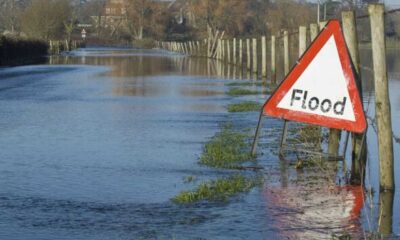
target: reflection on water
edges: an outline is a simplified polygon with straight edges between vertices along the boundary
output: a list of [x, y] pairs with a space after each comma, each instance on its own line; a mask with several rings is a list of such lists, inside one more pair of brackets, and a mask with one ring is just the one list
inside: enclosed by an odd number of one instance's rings
[[264, 195], [270, 206], [269, 213], [274, 219], [273, 225], [277, 228], [282, 239], [328, 239], [333, 235], [340, 236], [346, 233], [358, 237], [362, 237], [362, 230], [359, 221], [360, 214], [363, 207], [363, 191], [361, 187], [345, 186], [330, 190], [322, 188], [317, 191], [308, 191], [306, 186], [302, 186], [301, 188], [297, 187], [279, 188], [281, 187], [269, 187], [265, 189]]
[[78, 64], [99, 65], [112, 66], [111, 71], [107, 72], [107, 76], [114, 77], [139, 77], [163, 75], [168, 75], [172, 73], [178, 73], [182, 75], [203, 76], [233, 79], [247, 79], [258, 79], [257, 75], [245, 70], [244, 66], [239, 66], [224, 64], [220, 61], [213, 60], [205, 58], [197, 58], [187, 57], [177, 54], [170, 54], [163, 51], [126, 49], [119, 50], [109, 49], [88, 49], [73, 52], [73, 55], [57, 56], [52, 56], [49, 60], [50, 64]]

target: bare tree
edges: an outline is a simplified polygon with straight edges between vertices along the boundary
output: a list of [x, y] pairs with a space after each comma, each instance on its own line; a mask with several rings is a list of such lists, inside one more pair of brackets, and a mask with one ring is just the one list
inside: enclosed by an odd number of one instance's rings
[[135, 39], [139, 40], [143, 38], [143, 34], [145, 21], [145, 15], [149, 4], [147, 0], [129, 0], [128, 3], [127, 10], [126, 14], [128, 19], [128, 26]]
[[11, 32], [19, 31], [19, 17], [21, 13], [24, 8], [30, 1], [26, 0], [0, 0], [0, 30], [7, 30]]
[[68, 0], [34, 0], [25, 10], [21, 16], [21, 26], [24, 33], [31, 37], [45, 40], [64, 37], [65, 32], [65, 27], [64, 23], [71, 21], [72, 12], [72, 8]]
[[80, 22], [87, 23], [93, 22], [96, 30], [97, 35], [100, 36], [103, 28], [104, 28], [104, 22], [105, 22], [103, 14], [106, 3], [106, 0], [97, 0], [95, 1], [90, 1], [85, 4], [80, 10], [78, 15], [78, 19]]

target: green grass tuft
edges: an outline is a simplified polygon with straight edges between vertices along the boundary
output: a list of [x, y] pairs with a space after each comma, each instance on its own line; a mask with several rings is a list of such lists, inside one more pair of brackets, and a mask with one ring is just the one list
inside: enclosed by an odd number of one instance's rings
[[203, 153], [200, 159], [200, 163], [211, 167], [222, 168], [226, 168], [230, 169], [238, 167], [238, 164], [253, 159], [249, 150], [250, 147], [247, 141], [247, 135], [242, 133], [232, 131], [231, 127], [226, 126], [205, 145]]
[[258, 91], [254, 91], [246, 89], [238, 88], [231, 88], [228, 92], [227, 94], [231, 96], [249, 95], [255, 95], [260, 93]]
[[180, 193], [172, 199], [173, 202], [179, 204], [186, 204], [198, 202], [203, 200], [212, 201], [224, 201], [238, 193], [249, 192], [253, 188], [262, 184], [262, 179], [247, 178], [241, 175], [233, 175], [228, 177], [210, 181], [200, 184], [195, 190], [191, 191], [184, 191]]
[[254, 111], [258, 111], [261, 109], [262, 105], [256, 102], [252, 101], [247, 101], [243, 102], [235, 104], [230, 104], [228, 107], [228, 111], [231, 112], [245, 112]]
[[230, 87], [239, 86], [264, 86], [265, 84], [265, 82], [259, 81], [255, 82], [251, 81], [242, 81], [240, 82], [235, 82], [227, 83], [226, 86], [232, 86]]
[[184, 183], [191, 183], [197, 181], [197, 178], [194, 176], [188, 176], [184, 178]]

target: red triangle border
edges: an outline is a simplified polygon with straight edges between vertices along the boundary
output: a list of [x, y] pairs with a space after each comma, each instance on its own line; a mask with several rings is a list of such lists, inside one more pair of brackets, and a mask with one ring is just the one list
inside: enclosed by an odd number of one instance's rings
[[[361, 133], [365, 131], [366, 127], [366, 121], [362, 103], [355, 80], [355, 74], [352, 67], [352, 63], [341, 28], [339, 20], [330, 20], [323, 31], [317, 37], [300, 59], [298, 64], [294, 66], [290, 72], [266, 102], [263, 107], [263, 115], [280, 118], [288, 120], [313, 124], [335, 129], [348, 130], [346, 131]], [[347, 85], [355, 117], [355, 122], [352, 121], [329, 117], [297, 111], [279, 108], [277, 106], [293, 85], [316, 56], [333, 34], [336, 43], [341, 64], [346, 77]]]

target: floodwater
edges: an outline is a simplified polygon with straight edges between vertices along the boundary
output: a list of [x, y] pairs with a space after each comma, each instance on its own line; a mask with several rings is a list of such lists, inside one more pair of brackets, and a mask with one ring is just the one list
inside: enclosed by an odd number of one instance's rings
[[[285, 232], [297, 231], [296, 237], [311, 238], [330, 237], [330, 230], [347, 226], [336, 206], [324, 206], [331, 215], [321, 212], [289, 213], [287, 203], [263, 187], [253, 189], [250, 193], [237, 195], [227, 203], [202, 203], [184, 206], [176, 205], [169, 200], [181, 191], [192, 189], [200, 182], [227, 175], [231, 172], [199, 166], [198, 159], [205, 143], [229, 120], [244, 128], [255, 128], [258, 113], [228, 114], [226, 108], [229, 103], [245, 99], [263, 102], [268, 96], [262, 95], [234, 98], [226, 95], [228, 83], [235, 79], [252, 77], [233, 68], [200, 58], [191, 58], [163, 51], [107, 48], [88, 48], [75, 51], [67, 55], [50, 58], [48, 64], [0, 69], [0, 239], [274, 239], [287, 238]], [[368, 133], [369, 159], [368, 182], [376, 191], [370, 204], [365, 204], [356, 221], [351, 221], [355, 229], [375, 230], [378, 225], [379, 204], [378, 166], [376, 136], [371, 126]], [[400, 126], [397, 122], [400, 117], [400, 51], [389, 53], [390, 84], [394, 133], [400, 136]], [[400, 233], [400, 198], [398, 193], [394, 198], [394, 206], [388, 217], [392, 216], [391, 229], [395, 236]], [[269, 149], [264, 149], [257, 161], [264, 167], [279, 167], [278, 157]], [[300, 219], [306, 214], [322, 222], [318, 225], [292, 226], [294, 217]], [[373, 101], [371, 74], [367, 69], [363, 74], [369, 83], [364, 84], [366, 100]], [[264, 128], [280, 128], [283, 122], [268, 118]], [[395, 142], [396, 172], [400, 172], [399, 165], [400, 144]], [[264, 137], [261, 141], [263, 146], [277, 147], [276, 141]], [[184, 178], [193, 175], [198, 180], [185, 184]], [[367, 114], [374, 116], [372, 103]], [[287, 188], [283, 187], [280, 196], [285, 196]], [[397, 178], [397, 193], [399, 192], [400, 178]], [[314, 200], [326, 201], [315, 196]], [[369, 59], [367, 52], [363, 59]], [[275, 205], [270, 203], [276, 198]]]

